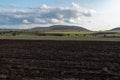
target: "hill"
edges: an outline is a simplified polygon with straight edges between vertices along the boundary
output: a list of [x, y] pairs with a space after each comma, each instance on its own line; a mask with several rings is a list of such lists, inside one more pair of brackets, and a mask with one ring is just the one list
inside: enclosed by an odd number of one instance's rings
[[115, 28], [111, 29], [112, 30], [118, 30], [116, 31], [120, 30], [120, 27]]
[[54, 26], [46, 27], [37, 27], [30, 29], [35, 31], [44, 30], [73, 30], [86, 31], [90, 31], [88, 29], [78, 26], [74, 26], [62, 25], [52, 25]]

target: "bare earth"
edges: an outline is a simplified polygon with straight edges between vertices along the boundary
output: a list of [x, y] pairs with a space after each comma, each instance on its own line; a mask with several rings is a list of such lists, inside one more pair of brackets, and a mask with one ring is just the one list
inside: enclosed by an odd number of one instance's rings
[[0, 80], [120, 80], [120, 42], [91, 41], [51, 41], [33, 40], [0, 40]]

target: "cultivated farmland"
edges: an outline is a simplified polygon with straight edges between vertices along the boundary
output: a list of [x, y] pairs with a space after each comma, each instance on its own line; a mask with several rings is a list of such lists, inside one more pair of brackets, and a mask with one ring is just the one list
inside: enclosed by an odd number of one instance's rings
[[115, 42], [97, 41], [52, 41], [32, 40], [0, 40], [0, 80], [120, 80], [120, 42]]

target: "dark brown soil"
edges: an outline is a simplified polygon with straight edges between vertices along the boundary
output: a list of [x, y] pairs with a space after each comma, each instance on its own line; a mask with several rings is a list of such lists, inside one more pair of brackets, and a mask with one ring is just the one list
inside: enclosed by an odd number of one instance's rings
[[27, 40], [0, 40], [0, 80], [120, 80], [120, 42], [116, 42], [88, 41], [47, 41]]

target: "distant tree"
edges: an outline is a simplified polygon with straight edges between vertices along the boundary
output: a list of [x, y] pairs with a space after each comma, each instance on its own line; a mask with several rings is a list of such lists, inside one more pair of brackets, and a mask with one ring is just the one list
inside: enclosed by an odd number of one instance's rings
[[86, 35], [87, 34], [83, 34], [84, 38]]
[[13, 36], [17, 36], [16, 35], [15, 31], [14, 33], [12, 33]]
[[49, 34], [52, 36], [65, 36], [65, 34], [60, 34], [54, 33], [56, 34]]
[[103, 37], [106, 37], [106, 35], [105, 33]]
[[69, 36], [70, 36], [70, 34], [66, 34]]
[[114, 34], [113, 37], [116, 37]]
[[14, 31], [9, 31], [9, 33], [12, 33]]
[[98, 35], [95, 34], [94, 36], [96, 37]]

